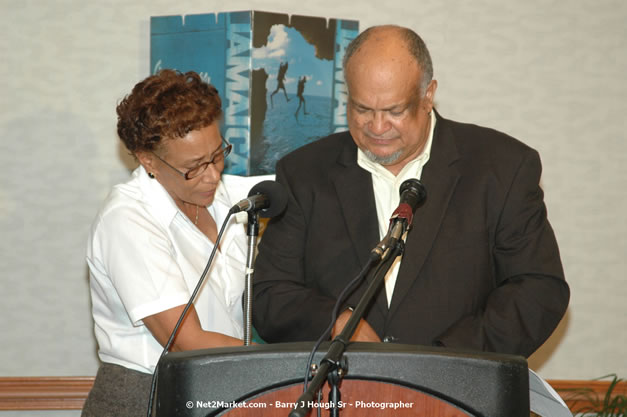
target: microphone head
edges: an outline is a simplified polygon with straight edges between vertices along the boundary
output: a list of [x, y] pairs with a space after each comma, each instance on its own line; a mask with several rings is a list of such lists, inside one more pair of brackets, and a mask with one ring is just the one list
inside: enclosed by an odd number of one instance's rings
[[285, 209], [287, 205], [287, 193], [282, 185], [275, 181], [267, 180], [259, 183], [252, 187], [248, 195], [250, 197], [255, 195], [262, 194], [266, 196], [268, 201], [268, 206], [258, 211], [260, 217], [269, 218], [274, 217], [282, 213]]
[[408, 203], [414, 213], [417, 207], [423, 203], [426, 198], [427, 194], [426, 189], [422, 183], [418, 179], [412, 178], [405, 181], [401, 184], [400, 189], [401, 203]]

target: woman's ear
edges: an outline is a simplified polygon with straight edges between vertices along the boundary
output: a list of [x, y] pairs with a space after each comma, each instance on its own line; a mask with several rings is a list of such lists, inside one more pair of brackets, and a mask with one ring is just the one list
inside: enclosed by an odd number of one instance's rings
[[144, 168], [151, 178], [154, 178], [156, 170], [155, 163], [155, 158], [153, 153], [148, 151], [136, 151], [135, 155], [139, 162]]

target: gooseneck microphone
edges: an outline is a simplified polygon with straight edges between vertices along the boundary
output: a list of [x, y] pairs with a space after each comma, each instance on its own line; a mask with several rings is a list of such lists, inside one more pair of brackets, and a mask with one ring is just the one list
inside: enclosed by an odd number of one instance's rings
[[152, 378], [148, 404], [147, 417], [151, 417], [155, 398], [158, 370], [162, 359], [167, 353], [188, 311], [191, 307], [207, 275], [226, 228], [232, 215], [241, 211], [247, 211], [249, 219], [249, 235], [245, 289], [244, 297], [246, 301], [244, 308], [245, 327], [244, 332], [245, 345], [250, 345], [252, 322], [251, 315], [252, 293], [252, 278], [254, 255], [254, 249], [256, 245], [256, 236], [258, 232], [258, 216], [265, 217], [273, 217], [283, 212], [287, 205], [287, 193], [281, 184], [269, 180], [260, 182], [251, 188], [247, 198], [240, 201], [230, 209], [219, 231], [212, 251], [200, 278], [171, 333], [157, 362]]
[[253, 212], [258, 212], [260, 216], [270, 218], [279, 215], [285, 208], [287, 204], [287, 194], [283, 186], [275, 181], [267, 180], [259, 183], [252, 187], [247, 198], [243, 199], [234, 205], [231, 209], [231, 213], [237, 213], [242, 211]]
[[254, 264], [257, 245], [257, 237], [259, 233], [259, 217], [271, 218], [281, 214], [287, 206], [287, 194], [283, 186], [277, 182], [268, 180], [259, 183], [252, 187], [247, 197], [236, 204], [231, 209], [230, 213], [237, 213], [243, 211], [248, 212], [247, 236], [247, 255], [245, 285], [243, 297], [244, 339], [244, 344], [248, 347], [252, 342], [252, 279], [254, 272]]
[[390, 219], [390, 223], [388, 231], [386, 235], [376, 247], [371, 251], [371, 255], [381, 259], [386, 258], [390, 247], [394, 246], [407, 230], [409, 230], [413, 221], [413, 216], [417, 208], [426, 198], [426, 190], [423, 184], [417, 179], [412, 178], [407, 180], [402, 183], [399, 190], [400, 194], [400, 201], [398, 206], [394, 211]]
[[[342, 377], [341, 373], [345, 372], [343, 357], [344, 352], [353, 334], [368, 308], [376, 297], [392, 265], [397, 257], [402, 255], [404, 248], [404, 236], [411, 226], [416, 209], [426, 200], [426, 189], [418, 179], [410, 179], [403, 182], [400, 187], [400, 201], [398, 206], [391, 216], [388, 232], [381, 242], [372, 250], [365, 266], [353, 280], [349, 282], [341, 292], [332, 311], [332, 318], [330, 324], [315, 344], [309, 356], [305, 373], [303, 394], [299, 397], [289, 415], [291, 417], [303, 417], [310, 412], [315, 395], [326, 381], [330, 382], [331, 388], [329, 395], [330, 412], [332, 416], [338, 416], [340, 399], [338, 384]], [[328, 337], [335, 323], [339, 310], [345, 298], [369, 273], [372, 278], [368, 280], [368, 284], [360, 299], [339, 335], [335, 336], [317, 369], [315, 374], [311, 375], [311, 365], [315, 352], [324, 338]]]

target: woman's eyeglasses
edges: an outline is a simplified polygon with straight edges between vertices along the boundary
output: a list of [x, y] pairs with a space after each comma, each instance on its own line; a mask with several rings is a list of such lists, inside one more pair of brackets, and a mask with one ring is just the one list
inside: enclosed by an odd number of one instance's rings
[[186, 180], [190, 180], [199, 176], [206, 170], [209, 165], [213, 164], [220, 165], [224, 163], [225, 158], [229, 155], [232, 150], [232, 144], [227, 143], [222, 137], [223, 143], [227, 145], [223, 147], [212, 156], [210, 160], [201, 164], [196, 167], [191, 169], [186, 172], [183, 172], [174, 167], [158, 155], [156, 153], [152, 152], [156, 157], [169, 167], [175, 171], [180, 175]]

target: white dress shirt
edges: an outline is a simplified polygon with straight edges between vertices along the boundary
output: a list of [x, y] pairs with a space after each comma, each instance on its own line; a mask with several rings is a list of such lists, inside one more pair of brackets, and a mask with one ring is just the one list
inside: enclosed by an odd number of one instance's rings
[[[406, 180], [413, 178], [420, 179], [423, 167], [429, 160], [436, 120], [432, 110], [431, 115], [430, 130], [427, 141], [420, 155], [405, 165], [397, 176], [393, 174], [383, 166], [370, 160], [359, 148], [358, 151], [358, 165], [367, 171], [371, 173], [374, 194], [379, 226], [380, 240], [386, 235], [389, 228], [390, 217], [399, 204], [400, 200], [399, 186]], [[390, 268], [385, 278], [385, 284], [388, 307], [390, 306], [402, 256], [399, 256]]]
[[[163, 348], [143, 323], [143, 318], [187, 303], [206, 265], [214, 245], [176, 205], [171, 197], [158, 181], [149, 177], [141, 165], [132, 174], [130, 180], [114, 187], [92, 225], [87, 248], [87, 262], [89, 266], [92, 307], [99, 357], [104, 362], [112, 363], [143, 372], [152, 373]], [[202, 328], [239, 338], [243, 337], [242, 296], [245, 278], [246, 240], [244, 226], [233, 216], [230, 220], [206, 279], [194, 302]], [[231, 206], [231, 201], [222, 180], [212, 204], [207, 208], [220, 228]]]

